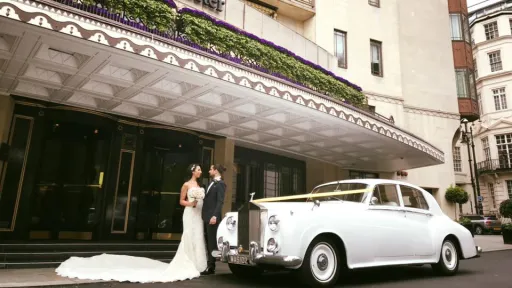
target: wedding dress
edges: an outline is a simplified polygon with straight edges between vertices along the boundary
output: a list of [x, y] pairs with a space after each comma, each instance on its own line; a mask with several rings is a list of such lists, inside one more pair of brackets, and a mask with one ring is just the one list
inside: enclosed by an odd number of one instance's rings
[[190, 188], [187, 192], [188, 199], [195, 198], [198, 202], [196, 207], [185, 207], [183, 217], [183, 231], [182, 238], [175, 256], [170, 264], [146, 258], [121, 255], [104, 254], [86, 258], [76, 257], [72, 257], [61, 264], [56, 270], [57, 274], [64, 277], [92, 280], [147, 283], [154, 282], [173, 282], [196, 278], [200, 276], [200, 272], [206, 270], [207, 266], [207, 259], [205, 243], [203, 232], [204, 229], [201, 214], [205, 192], [203, 188], [196, 187]]

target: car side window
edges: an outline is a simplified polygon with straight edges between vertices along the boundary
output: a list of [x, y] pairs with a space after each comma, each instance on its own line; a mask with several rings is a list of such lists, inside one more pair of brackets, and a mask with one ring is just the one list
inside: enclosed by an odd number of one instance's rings
[[388, 206], [394, 206], [399, 207], [400, 203], [396, 184], [381, 184], [375, 186], [371, 200], [371, 205]]
[[429, 207], [427, 202], [422, 192], [414, 188], [408, 186], [402, 185], [400, 185], [400, 188], [404, 205], [405, 207], [412, 208], [427, 210], [429, 210]]

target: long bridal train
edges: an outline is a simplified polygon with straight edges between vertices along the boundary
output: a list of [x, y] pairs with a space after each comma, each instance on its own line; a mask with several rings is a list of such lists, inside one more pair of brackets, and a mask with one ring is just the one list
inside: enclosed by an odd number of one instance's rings
[[[196, 278], [200, 276], [200, 272], [206, 270], [207, 265], [205, 241], [203, 231], [203, 222], [201, 216], [204, 194], [204, 188], [190, 188], [187, 193], [188, 197], [199, 199], [196, 207], [185, 207], [183, 218], [183, 229], [182, 239], [175, 256], [170, 264], [146, 258], [121, 255], [104, 254], [87, 258], [76, 257], [72, 257], [61, 264], [56, 270], [57, 274], [64, 277], [75, 278], [86, 280], [95, 280], [148, 283], [153, 282], [173, 282]], [[203, 195], [197, 198], [197, 194]]]

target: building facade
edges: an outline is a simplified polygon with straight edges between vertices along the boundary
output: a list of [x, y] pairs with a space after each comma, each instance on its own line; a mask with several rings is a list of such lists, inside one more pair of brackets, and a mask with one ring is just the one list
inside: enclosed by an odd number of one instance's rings
[[[462, 1], [437, 1], [426, 8], [419, 1], [285, 0], [166, 1], [151, 7], [182, 17], [184, 27], [174, 26], [173, 17], [154, 19], [140, 15], [126, 19], [112, 6], [107, 11], [92, 1], [43, 0], [31, 1], [4, 0], [0, 2], [0, 93], [0, 136], [3, 143], [0, 221], [0, 238], [17, 240], [40, 239], [134, 240], [180, 239], [182, 207], [178, 204], [180, 187], [186, 177], [186, 166], [191, 163], [201, 163], [204, 172], [211, 163], [222, 163], [228, 168], [224, 176], [228, 184], [224, 211], [236, 209], [250, 198], [249, 193], [256, 192], [256, 198], [303, 193], [324, 182], [352, 178], [384, 178], [399, 179], [422, 186], [434, 195], [444, 210], [453, 211], [444, 198], [444, 190], [455, 183], [452, 156], [454, 141], [460, 133], [461, 88], [470, 91], [471, 61], [459, 57], [450, 33], [451, 13], [468, 14]], [[467, 80], [465, 89], [455, 84], [460, 77]], [[238, 51], [236, 42], [243, 46], [248, 40], [251, 44]], [[176, 28], [175, 33], [162, 32], [162, 28]], [[365, 25], [357, 24], [361, 18], [369, 20]], [[477, 112], [470, 109], [464, 112], [474, 116]]]
[[[492, 1], [488, 4], [476, 7], [470, 14], [470, 21], [473, 55], [475, 63], [477, 94], [478, 104], [481, 111], [481, 118], [472, 125], [476, 159], [471, 159], [477, 162], [476, 171], [478, 175], [480, 193], [482, 197], [482, 212], [486, 214], [498, 214], [499, 204], [504, 200], [512, 198], [512, 104], [510, 94], [512, 90], [512, 1]], [[457, 182], [466, 185], [467, 191], [471, 191], [469, 175], [468, 152], [466, 145], [459, 142], [456, 147], [457, 163], [454, 168], [459, 177]], [[465, 213], [473, 212], [472, 207], [465, 206]], [[471, 200], [474, 204], [474, 195]]]

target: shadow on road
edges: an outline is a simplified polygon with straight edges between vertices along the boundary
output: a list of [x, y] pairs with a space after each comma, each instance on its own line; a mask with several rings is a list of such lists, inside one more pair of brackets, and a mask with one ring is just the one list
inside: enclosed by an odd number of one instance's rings
[[[375, 285], [389, 284], [393, 282], [402, 283], [426, 278], [431, 280], [434, 278], [438, 278], [433, 272], [429, 265], [425, 265], [420, 267], [398, 267], [376, 268], [362, 269], [349, 272], [339, 283], [342, 286], [350, 285], [350, 287], [372, 287]], [[224, 285], [250, 287], [298, 287], [302, 286], [298, 275], [291, 273], [274, 273], [270, 274], [264, 274], [264, 276], [258, 279], [240, 279], [231, 274], [225, 274], [216, 276], [214, 282], [218, 281]], [[464, 276], [470, 274], [475, 274], [475, 272], [461, 269], [456, 276]], [[205, 283], [211, 282], [205, 279]]]

